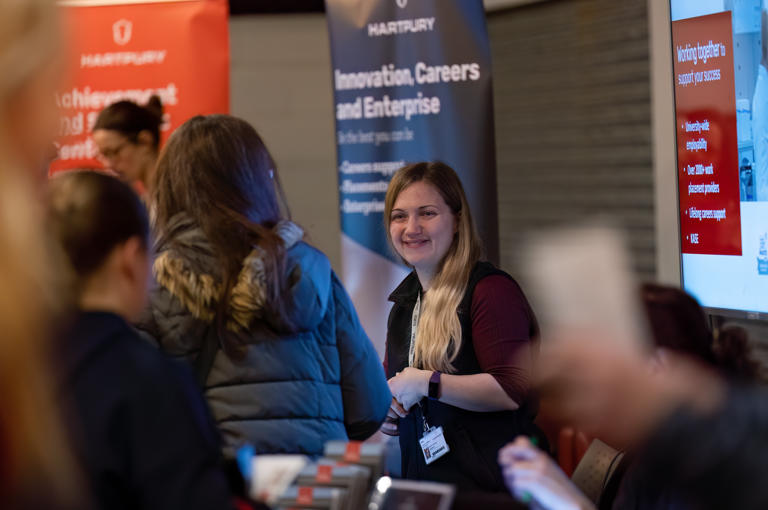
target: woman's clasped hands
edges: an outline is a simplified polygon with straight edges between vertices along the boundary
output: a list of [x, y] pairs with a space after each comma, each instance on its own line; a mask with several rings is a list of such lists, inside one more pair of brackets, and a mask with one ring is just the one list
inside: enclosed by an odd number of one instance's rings
[[388, 381], [389, 387], [393, 397], [390, 408], [384, 423], [381, 428], [382, 432], [389, 435], [398, 435], [398, 419], [407, 416], [409, 410], [428, 394], [430, 371], [417, 369], [412, 367], [406, 367], [403, 371], [399, 372]]

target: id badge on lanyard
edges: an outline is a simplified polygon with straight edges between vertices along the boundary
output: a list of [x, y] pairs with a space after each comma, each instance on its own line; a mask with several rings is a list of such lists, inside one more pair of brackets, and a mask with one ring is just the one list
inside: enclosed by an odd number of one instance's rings
[[[419, 402], [422, 413], [423, 427], [423, 434], [419, 442], [426, 464], [430, 464], [441, 457], [448, 453], [450, 449], [445, 439], [442, 426], [434, 427], [429, 427], [424, 409]], [[415, 347], [415, 341], [418, 325], [420, 313], [420, 294], [419, 294], [412, 314], [411, 335], [408, 360], [409, 366], [413, 366]]]
[[450, 449], [445, 439], [442, 426], [434, 427], [429, 426], [422, 407], [423, 433], [422, 437], [419, 441], [423, 456], [427, 465], [431, 463], [448, 453]]

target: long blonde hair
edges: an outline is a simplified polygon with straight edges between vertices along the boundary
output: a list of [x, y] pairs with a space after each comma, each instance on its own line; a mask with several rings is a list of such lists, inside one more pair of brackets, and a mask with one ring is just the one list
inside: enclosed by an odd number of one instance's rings
[[389, 225], [395, 202], [400, 193], [414, 183], [423, 181], [431, 185], [437, 190], [456, 218], [457, 230], [453, 241], [446, 254], [440, 262], [437, 271], [421, 304], [421, 311], [414, 347], [414, 366], [429, 370], [438, 370], [448, 373], [456, 372], [453, 363], [458, 354], [462, 339], [461, 326], [457, 311], [466, 291], [471, 271], [482, 255], [483, 250], [460, 179], [452, 168], [441, 162], [420, 162], [403, 167], [394, 174], [386, 193], [384, 214], [388, 241], [393, 246]]
[[49, 347], [51, 314], [57, 295], [51, 260], [42, 227], [42, 216], [39, 207], [40, 195], [33, 190], [33, 174], [40, 170], [24, 167], [24, 159], [8, 138], [14, 119], [8, 117], [9, 108], [28, 85], [41, 76], [44, 69], [53, 62], [57, 46], [58, 18], [54, 0], [3, 0], [0, 4], [0, 268], [0, 418], [0, 447], [3, 451], [2, 466], [5, 477], [0, 482], [1, 503], [19, 503], [29, 495], [69, 506], [76, 504], [77, 494], [74, 465], [53, 395]]

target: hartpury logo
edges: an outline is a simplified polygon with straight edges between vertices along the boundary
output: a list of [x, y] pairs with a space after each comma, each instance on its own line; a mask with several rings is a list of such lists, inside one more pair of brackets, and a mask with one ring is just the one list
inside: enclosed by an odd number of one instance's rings
[[122, 46], [127, 44], [131, 40], [132, 34], [132, 22], [125, 19], [121, 19], [116, 22], [112, 25], [113, 35], [113, 39], [115, 43]]
[[396, 0], [396, 4], [401, 8], [405, 8], [408, 0]]

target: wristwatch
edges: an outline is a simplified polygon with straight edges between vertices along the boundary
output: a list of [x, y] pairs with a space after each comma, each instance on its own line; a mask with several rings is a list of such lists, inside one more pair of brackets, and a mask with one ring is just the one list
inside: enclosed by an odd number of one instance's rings
[[440, 395], [440, 381], [441, 371], [433, 371], [430, 378], [429, 382], [428, 391], [428, 398], [434, 400], [438, 400]]

